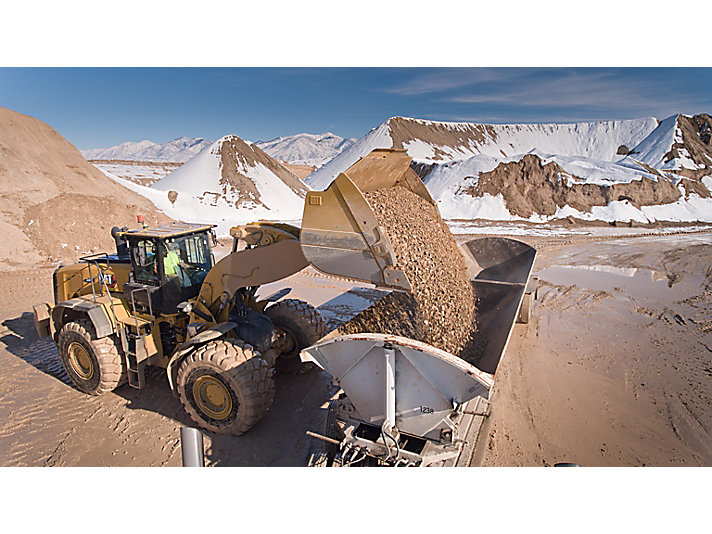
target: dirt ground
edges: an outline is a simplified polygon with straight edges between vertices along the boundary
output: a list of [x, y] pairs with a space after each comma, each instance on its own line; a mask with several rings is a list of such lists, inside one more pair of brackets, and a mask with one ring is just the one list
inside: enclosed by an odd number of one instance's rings
[[586, 466], [712, 465], [712, 232], [681, 236], [575, 240], [524, 239], [540, 249], [534, 269], [540, 279], [538, 298], [533, 307], [533, 321], [528, 325], [517, 325], [496, 375], [487, 442], [482, 461], [482, 466], [531, 466], [570, 462]]
[[[490, 414], [475, 463], [488, 466], [538, 466], [570, 461], [588, 466], [645, 465], [712, 465], [712, 231], [683, 235], [635, 237], [518, 237], [539, 248], [534, 270], [541, 280], [530, 325], [516, 325], [496, 377]], [[36, 336], [30, 308], [34, 303], [52, 300], [50, 267], [0, 274], [0, 466], [180, 466], [179, 428], [192, 425], [159, 369], [150, 377], [145, 391], [126, 386], [100, 397], [89, 397], [70, 387], [52, 342]], [[270, 411], [254, 429], [240, 437], [206, 435], [206, 458], [209, 466], [303, 466], [321, 443], [305, 435], [306, 430], [321, 431], [325, 404], [335, 392], [326, 374], [316, 371], [303, 376], [277, 377], [277, 395]], [[307, 298], [323, 312], [332, 328], [380, 298], [382, 293], [307, 270], [285, 281], [263, 287], [264, 295], [286, 286], [292, 289], [287, 298]], [[474, 237], [458, 236], [458, 242]]]
[[[171, 392], [163, 369], [151, 369], [145, 389], [138, 390], [125, 386], [100, 397], [86, 396], [72, 387], [59, 359], [55, 345], [49, 338], [38, 339], [31, 310], [34, 303], [52, 300], [51, 267], [29, 271], [0, 272], [0, 436], [0, 466], [181, 466], [180, 427], [195, 426]], [[322, 432], [326, 404], [336, 391], [327, 375], [317, 370], [302, 376], [276, 376], [276, 395], [272, 408], [253, 430], [240, 437], [205, 434], [206, 464], [210, 466], [305, 466], [313, 453], [321, 448], [321, 442], [305, 435], [307, 430]], [[306, 270], [293, 277], [261, 288], [261, 294], [266, 296], [287, 286], [292, 289], [287, 298], [307, 298], [318, 308], [332, 329], [383, 297], [383, 292], [370, 288], [356, 287], [350, 282], [320, 275], [312, 270]]]

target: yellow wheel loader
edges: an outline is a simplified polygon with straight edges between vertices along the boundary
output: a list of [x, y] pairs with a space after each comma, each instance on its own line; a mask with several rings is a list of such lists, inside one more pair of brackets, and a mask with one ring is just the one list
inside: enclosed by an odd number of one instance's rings
[[[257, 301], [254, 294], [261, 284], [286, 277], [309, 265], [300, 250], [297, 227], [277, 224], [256, 224], [233, 228], [234, 251], [216, 264], [210, 247], [214, 237], [211, 225], [173, 223], [163, 226], [133, 230], [113, 228], [112, 233], [117, 243], [117, 253], [86, 256], [77, 264], [58, 268], [53, 275], [55, 303], [35, 306], [36, 325], [40, 334], [53, 336], [67, 374], [78, 390], [97, 396], [125, 383], [142, 389], [147, 364], [166, 368], [171, 386], [197, 425], [215, 432], [241, 434], [253, 426], [270, 406], [274, 395], [273, 369], [304, 373], [313, 365], [300, 362], [298, 352], [327, 334], [319, 313], [308, 303], [294, 299]], [[238, 240], [245, 240], [245, 249], [238, 251]]]
[[77, 264], [59, 267], [53, 274], [54, 304], [45, 303], [34, 306], [35, 321], [39, 336], [52, 336], [69, 378], [80, 391], [96, 396], [126, 384], [136, 388], [144, 387], [146, 365], [164, 367], [171, 388], [193, 420], [201, 427], [214, 432], [239, 435], [253, 427], [270, 407], [274, 396], [274, 371], [303, 373], [315, 366], [313, 361], [302, 361], [299, 353], [328, 334], [319, 312], [306, 302], [275, 296], [260, 300], [256, 297], [258, 287], [290, 276], [310, 265], [325, 273], [365, 282], [384, 288], [406, 291], [412, 287], [406, 275], [399, 268], [389, 239], [362, 193], [390, 187], [404, 186], [434, 205], [426, 187], [410, 167], [410, 159], [404, 150], [376, 149], [337, 177], [326, 190], [307, 193], [301, 228], [279, 223], [260, 222], [231, 228], [233, 251], [216, 263], [210, 246], [216, 242], [212, 225], [173, 223], [159, 227], [134, 230], [113, 228], [117, 251], [82, 257]]

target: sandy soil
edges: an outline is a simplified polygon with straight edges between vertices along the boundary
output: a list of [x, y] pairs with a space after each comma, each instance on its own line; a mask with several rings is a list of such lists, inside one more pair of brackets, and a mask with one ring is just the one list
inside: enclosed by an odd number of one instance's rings
[[0, 181], [2, 188], [0, 195], [0, 271], [12, 271], [31, 268], [41, 264], [55, 264], [59, 261], [67, 262], [82, 254], [93, 252], [97, 246], [107, 250], [114, 244], [110, 234], [111, 227], [135, 224], [137, 214], [143, 215], [147, 223], [154, 225], [169, 222], [169, 218], [159, 212], [150, 201], [116, 183], [84, 159], [78, 150], [47, 124], [28, 116], [0, 107]]
[[[712, 232], [656, 237], [522, 237], [540, 250], [535, 267], [541, 282], [530, 325], [516, 325], [508, 348], [497, 373], [490, 415], [476, 460], [483, 465], [548, 465], [565, 461], [588, 465], [712, 465], [712, 284]], [[191, 425], [160, 370], [150, 377], [145, 391], [124, 387], [101, 397], [84, 396], [69, 385], [52, 342], [36, 338], [31, 312], [31, 304], [51, 299], [51, 268], [0, 273], [0, 447], [0, 465], [180, 466], [179, 428]], [[321, 431], [325, 404], [335, 392], [326, 375], [317, 371], [303, 376], [278, 377], [276, 399], [270, 411], [255, 428], [242, 437], [206, 436], [207, 464], [233, 466], [304, 465], [321, 443], [304, 435], [307, 430]], [[332, 329], [381, 297], [381, 292], [307, 270], [286, 280], [262, 288], [264, 295], [289, 286], [289, 298], [309, 298], [326, 316]]]
[[[31, 309], [32, 304], [52, 300], [51, 269], [37, 269], [32, 271], [0, 272], [0, 390], [0, 466], [181, 466], [179, 428], [193, 425], [177, 399], [173, 397], [163, 370], [153, 368], [144, 391], [125, 386], [100, 397], [86, 396], [72, 387], [63, 369], [54, 344], [49, 338], [37, 339]], [[321, 448], [321, 442], [305, 435], [307, 430], [321, 431], [327, 402], [336, 391], [331, 385], [330, 378], [322, 372], [315, 371], [303, 376], [276, 376], [277, 393], [272, 408], [254, 429], [240, 437], [205, 434], [206, 464], [215, 466], [305, 466], [313, 453]], [[260, 291], [264, 297], [284, 288], [290, 288], [289, 298], [308, 298], [320, 311], [331, 328], [335, 328], [382, 297], [384, 293], [372, 288], [355, 286], [348, 281], [322, 276], [308, 269], [278, 283], [263, 286]], [[220, 257], [226, 250], [218, 250], [216, 256]]]
[[528, 325], [516, 325], [510, 344], [497, 372], [483, 466], [531, 466], [570, 462], [587, 466], [690, 465], [712, 466], [712, 232], [685, 236], [632, 238], [571, 242], [524, 238], [541, 249], [534, 267], [541, 281], [533, 311], [533, 321]]

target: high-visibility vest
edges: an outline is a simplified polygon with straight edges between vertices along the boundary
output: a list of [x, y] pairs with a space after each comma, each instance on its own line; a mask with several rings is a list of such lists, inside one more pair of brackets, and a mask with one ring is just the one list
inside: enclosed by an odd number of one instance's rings
[[166, 275], [178, 275], [179, 271], [178, 266], [180, 262], [180, 257], [174, 251], [169, 251], [164, 260], [164, 270]]

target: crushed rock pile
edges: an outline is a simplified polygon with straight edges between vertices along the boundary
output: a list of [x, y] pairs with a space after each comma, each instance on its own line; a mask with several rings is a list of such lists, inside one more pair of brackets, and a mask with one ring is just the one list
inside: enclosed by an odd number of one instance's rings
[[467, 268], [450, 231], [435, 207], [411, 191], [398, 187], [369, 192], [364, 195], [371, 206], [380, 225], [387, 231], [396, 256], [396, 267], [406, 273], [412, 286], [412, 292], [395, 291], [341, 327], [340, 332], [346, 334], [368, 332], [394, 334], [418, 340], [459, 356], [468, 343], [475, 329], [475, 303], [472, 287], [467, 275]]

